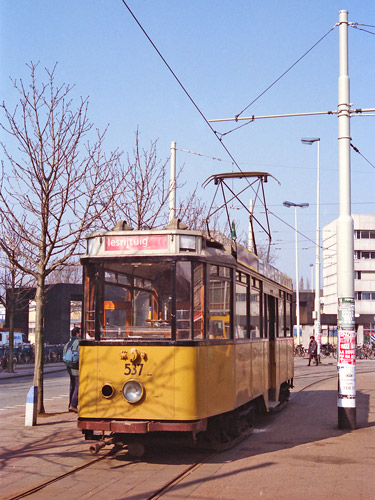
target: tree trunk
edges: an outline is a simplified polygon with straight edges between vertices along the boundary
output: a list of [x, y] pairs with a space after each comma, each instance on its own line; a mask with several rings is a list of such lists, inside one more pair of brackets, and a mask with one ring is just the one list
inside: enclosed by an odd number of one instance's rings
[[40, 276], [37, 281], [36, 293], [35, 297], [36, 307], [35, 330], [35, 355], [34, 378], [33, 384], [38, 387], [37, 414], [45, 414], [44, 403], [43, 376], [44, 358], [44, 317], [45, 295], [45, 278]]
[[[14, 352], [14, 307], [13, 302], [10, 307], [9, 314], [9, 358], [8, 371], [12, 373], [14, 372], [13, 358]], [[13, 301], [13, 295], [11, 300]]]

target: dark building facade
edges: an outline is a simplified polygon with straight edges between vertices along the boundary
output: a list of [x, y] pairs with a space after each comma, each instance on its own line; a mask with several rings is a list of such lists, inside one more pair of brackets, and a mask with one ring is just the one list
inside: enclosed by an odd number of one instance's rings
[[[82, 284], [55, 284], [46, 286], [45, 320], [44, 327], [44, 342], [48, 344], [57, 344], [66, 343], [69, 339], [70, 335], [71, 301], [83, 302], [83, 289]], [[17, 302], [15, 309], [14, 327], [29, 335], [29, 302], [35, 299], [35, 288], [29, 288], [22, 291]], [[9, 323], [8, 312], [6, 314], [5, 323], [4, 328], [9, 328]]]

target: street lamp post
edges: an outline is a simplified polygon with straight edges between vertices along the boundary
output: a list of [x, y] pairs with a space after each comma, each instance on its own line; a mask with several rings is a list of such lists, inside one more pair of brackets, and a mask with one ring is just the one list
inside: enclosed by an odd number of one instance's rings
[[301, 141], [303, 144], [310, 145], [317, 143], [317, 203], [316, 226], [316, 252], [315, 275], [315, 293], [314, 316], [314, 332], [318, 345], [318, 356], [320, 356], [321, 340], [321, 326], [320, 303], [320, 138], [302, 138]]
[[296, 308], [297, 330], [297, 345], [301, 344], [300, 343], [300, 317], [299, 296], [299, 282], [298, 259], [298, 235], [297, 212], [297, 208], [306, 208], [310, 205], [308, 203], [304, 203], [298, 204], [292, 202], [286, 201], [282, 204], [289, 208], [294, 206], [295, 212], [295, 241], [296, 263]]

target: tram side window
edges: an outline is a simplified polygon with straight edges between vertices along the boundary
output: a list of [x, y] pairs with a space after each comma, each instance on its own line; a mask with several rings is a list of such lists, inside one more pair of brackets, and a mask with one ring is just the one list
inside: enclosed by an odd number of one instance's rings
[[285, 315], [284, 310], [285, 312], [285, 307], [284, 292], [280, 290], [279, 294], [278, 307], [278, 337], [284, 337], [286, 336], [285, 323]]
[[230, 326], [231, 322], [230, 317], [231, 291], [231, 280], [225, 276], [230, 276], [230, 269], [219, 266], [210, 266], [209, 298], [208, 313], [208, 332], [209, 338], [222, 340], [230, 338]]
[[177, 262], [176, 271], [176, 339], [189, 339], [191, 330], [191, 309], [190, 305], [191, 297], [191, 262]]
[[204, 338], [204, 302], [205, 290], [204, 283], [205, 269], [203, 263], [194, 263], [193, 276], [193, 331], [194, 339], [200, 340]]
[[84, 268], [84, 287], [85, 291], [84, 300], [84, 332], [86, 338], [95, 338], [95, 278], [96, 268], [93, 264], [88, 265], [86, 264]]
[[259, 281], [254, 279], [253, 279], [251, 288], [250, 293], [250, 338], [261, 338], [261, 315], [260, 298], [261, 298], [259, 286]]
[[292, 321], [291, 323], [292, 313], [291, 315], [292, 307], [291, 296], [288, 294], [286, 294], [286, 298], [285, 319], [285, 333], [287, 337], [291, 337], [292, 335]]
[[247, 284], [242, 282], [241, 273], [238, 273], [236, 284], [235, 316], [235, 338], [248, 338], [248, 322], [247, 317], [248, 305]]

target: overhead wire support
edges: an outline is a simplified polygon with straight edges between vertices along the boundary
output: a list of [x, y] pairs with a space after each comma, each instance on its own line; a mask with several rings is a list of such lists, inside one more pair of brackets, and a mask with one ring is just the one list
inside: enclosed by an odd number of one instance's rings
[[308, 54], [325, 38], [334, 30], [337, 25], [337, 24], [334, 26], [324, 35], [309, 49], [300, 57], [286, 70], [275, 80], [260, 94], [241, 111], [235, 116], [238, 118], [251, 106], [258, 100], [279, 81], [295, 66]]
[[319, 115], [329, 115], [338, 114], [338, 110], [332, 111], [313, 112], [297, 113], [280, 114], [272, 115], [257, 116], [245, 117], [238, 117], [238, 115], [233, 118], [213, 119], [209, 120], [210, 123], [220, 122], [237, 121], [235, 122], [242, 121], [248, 121], [249, 123], [259, 119], [279, 118], [288, 117], [310, 116]]

